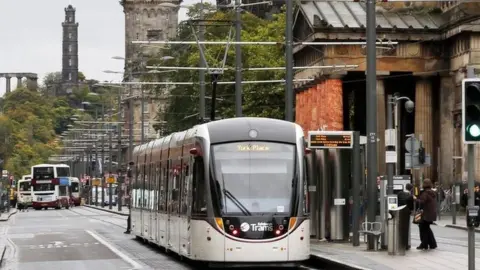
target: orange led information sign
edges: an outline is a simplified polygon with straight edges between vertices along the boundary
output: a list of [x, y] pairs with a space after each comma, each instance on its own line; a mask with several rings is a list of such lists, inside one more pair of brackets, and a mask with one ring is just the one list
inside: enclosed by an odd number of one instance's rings
[[318, 149], [343, 148], [347, 148], [349, 149], [353, 147], [353, 132], [349, 131], [310, 131], [308, 135], [309, 138], [308, 145], [309, 148]]

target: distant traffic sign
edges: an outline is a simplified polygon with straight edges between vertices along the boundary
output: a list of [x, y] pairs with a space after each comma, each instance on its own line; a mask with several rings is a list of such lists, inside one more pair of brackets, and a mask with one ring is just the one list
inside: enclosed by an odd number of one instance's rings
[[308, 142], [308, 147], [316, 149], [329, 149], [334, 148], [347, 149], [351, 149], [353, 146], [353, 131], [309, 131], [308, 134], [309, 139]]
[[100, 186], [101, 182], [100, 179], [96, 178], [98, 179], [93, 179], [92, 184], [94, 186]]
[[112, 184], [116, 182], [115, 179], [115, 177], [108, 177], [107, 179], [107, 183], [110, 184]]

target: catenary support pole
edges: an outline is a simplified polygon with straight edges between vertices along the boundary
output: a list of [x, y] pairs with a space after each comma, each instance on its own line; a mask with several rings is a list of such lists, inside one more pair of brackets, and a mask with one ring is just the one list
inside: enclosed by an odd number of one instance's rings
[[[236, 74], [235, 81], [236, 79], [235, 90], [235, 114], [237, 118], [242, 116], [242, 59], [242, 49], [240, 44], [235, 44], [236, 68]], [[242, 28], [241, 21], [241, 10], [242, 10], [240, 6], [241, 2], [240, 0], [235, 0], [236, 24], [236, 42], [241, 42], [241, 32]]]
[[289, 0], [286, 0], [286, 25], [285, 32], [286, 40], [286, 50], [285, 54], [286, 60], [286, 71], [285, 94], [285, 119], [292, 122], [294, 121], [293, 108], [294, 108], [293, 87], [293, 26], [293, 1]]
[[[368, 197], [368, 212], [367, 214], [368, 222], [374, 222], [376, 217], [377, 188], [376, 180], [377, 176], [377, 125], [376, 121], [377, 107], [376, 82], [376, 5], [375, 0], [367, 0], [367, 79], [366, 102], [367, 111], [366, 114], [367, 125], [366, 129], [367, 135], [367, 175]], [[372, 236], [368, 236], [368, 249], [373, 250], [375, 246], [375, 238]]]
[[[203, 122], [205, 119], [205, 93], [206, 89], [205, 82], [205, 70], [201, 69], [199, 73], [199, 114], [200, 122]], [[198, 38], [199, 41], [204, 41], [205, 29], [205, 25], [204, 27], [203, 22], [201, 22], [199, 27], [199, 31]], [[200, 21], [204, 20], [204, 5], [203, 0], [201, 0], [200, 9]], [[207, 61], [201, 57], [200, 58], [199, 67], [201, 68], [205, 68], [206, 66], [204, 61]], [[201, 47], [205, 46], [202, 44], [200, 44]]]
[[[104, 136], [101, 136], [101, 156], [100, 169], [101, 167], [100, 173], [101, 173], [100, 177], [101, 181], [101, 188], [102, 186], [101, 193], [101, 207], [103, 208], [105, 205], [105, 182], [104, 171], [104, 167], [105, 161], [104, 163], [105, 154], [104, 147], [105, 145]], [[105, 107], [103, 103], [102, 104], [102, 118], [101, 116], [102, 122], [105, 122], [105, 116], [104, 118], [105, 112]], [[101, 124], [101, 129], [104, 129], [104, 124]]]
[[[120, 176], [120, 174], [122, 163], [122, 127], [123, 115], [121, 100], [121, 93], [122, 88], [118, 88], [118, 101], [117, 99], [118, 107], [119, 112], [118, 110], [117, 136], [118, 140], [117, 141], [117, 160], [116, 158], [117, 164], [117, 168], [118, 176]], [[123, 189], [122, 190], [123, 182], [118, 181], [118, 196], [117, 200], [118, 212], [122, 211]], [[120, 179], [120, 177], [117, 178]]]
[[[108, 170], [109, 176], [111, 175], [112, 171], [112, 160], [113, 154], [112, 156], [113, 150], [112, 131], [110, 131], [108, 132], [109, 142], [109, 157]], [[108, 183], [109, 193], [109, 209], [112, 209], [112, 198], [113, 200], [112, 193], [112, 184], [110, 183]], [[109, 118], [111, 118], [111, 112], [109, 115]], [[110, 126], [111, 126], [111, 124], [107, 124]]]

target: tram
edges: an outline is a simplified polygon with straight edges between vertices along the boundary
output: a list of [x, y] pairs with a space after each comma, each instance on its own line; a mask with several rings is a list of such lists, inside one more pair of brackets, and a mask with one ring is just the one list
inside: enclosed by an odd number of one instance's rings
[[231, 118], [198, 125], [188, 130], [167, 136], [136, 147], [133, 152], [134, 174], [132, 185], [132, 197], [131, 222], [133, 232], [136, 236], [192, 260], [204, 262], [211, 267], [262, 266], [295, 267], [310, 257], [310, 227], [307, 191], [306, 154], [308, 150], [305, 146], [303, 130], [297, 124], [280, 120], [261, 118]]

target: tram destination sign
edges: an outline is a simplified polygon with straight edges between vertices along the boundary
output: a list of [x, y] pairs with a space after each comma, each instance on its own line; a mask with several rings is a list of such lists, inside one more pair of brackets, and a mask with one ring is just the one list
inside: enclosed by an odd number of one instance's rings
[[330, 149], [334, 148], [341, 149], [351, 149], [353, 146], [353, 131], [308, 131], [308, 147], [314, 149]]

